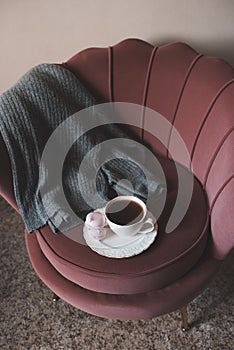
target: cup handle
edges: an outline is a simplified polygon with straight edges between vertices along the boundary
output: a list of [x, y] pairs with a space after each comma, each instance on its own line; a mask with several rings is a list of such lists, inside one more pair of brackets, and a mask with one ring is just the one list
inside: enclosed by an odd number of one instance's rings
[[[147, 218], [144, 222], [141, 229], [140, 229], [139, 233], [147, 233], [153, 231], [155, 225], [155, 221], [151, 218]], [[143, 229], [143, 228], [147, 223], [147, 228]]]

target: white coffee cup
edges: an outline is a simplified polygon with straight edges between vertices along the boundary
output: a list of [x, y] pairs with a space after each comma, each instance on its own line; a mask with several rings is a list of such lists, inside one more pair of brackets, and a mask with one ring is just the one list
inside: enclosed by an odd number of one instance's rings
[[[108, 225], [113, 232], [120, 236], [133, 236], [139, 233], [145, 233], [150, 232], [154, 229], [155, 221], [151, 218], [146, 218], [147, 213], [147, 209], [145, 203], [137, 197], [131, 196], [118, 196], [108, 202], [104, 210], [104, 214]], [[128, 202], [131, 207], [137, 207], [140, 212], [138, 219], [134, 220], [133, 219], [133, 223], [120, 223], [116, 222], [119, 220], [113, 220], [114, 217], [110, 218], [111, 214], [111, 208], [114, 208], [119, 205], [124, 207], [128, 205]], [[120, 212], [116, 212], [117, 217]], [[121, 211], [122, 215], [125, 211]]]

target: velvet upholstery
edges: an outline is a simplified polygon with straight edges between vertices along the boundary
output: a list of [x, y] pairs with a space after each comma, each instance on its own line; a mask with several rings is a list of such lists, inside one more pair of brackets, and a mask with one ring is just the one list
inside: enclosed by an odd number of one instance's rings
[[86, 312], [102, 317], [125, 320], [134, 319], [145, 319], [171, 312], [180, 308], [188, 303], [196, 297], [210, 282], [218, 270], [221, 262], [214, 258], [209, 248], [202, 257], [199, 262], [190, 272], [172, 284], [158, 290], [154, 290], [146, 293], [130, 294], [130, 295], [99, 293], [85, 289], [63, 277], [50, 263], [45, 257], [40, 248], [37, 239], [35, 235], [29, 235], [25, 232], [26, 242], [30, 260], [35, 270], [45, 284], [60, 297], [72, 305]]
[[[177, 176], [176, 169], [172, 160], [161, 158], [160, 162], [167, 178], [167, 186], [168, 190], [167, 197], [164, 209], [158, 220], [159, 231], [155, 242], [144, 252], [134, 257], [126, 259], [113, 259], [101, 256], [94, 252], [85, 244], [80, 244], [80, 238], [74, 243], [74, 237], [82, 237], [82, 226], [73, 230], [71, 240], [69, 234], [57, 236], [53, 234], [51, 230], [48, 226], [41, 229], [36, 233], [39, 246], [49, 261], [56, 269], [60, 273], [66, 278], [87, 289], [99, 292], [114, 294], [132, 294], [148, 292], [152, 290], [159, 289], [173, 282], [190, 270], [197, 262], [200, 258], [206, 246], [209, 230], [209, 210], [206, 196], [200, 183], [195, 179], [192, 198], [188, 209], [185, 216], [182, 221], [173, 232], [173, 234], [165, 234], [165, 227], [169, 219], [172, 208], [174, 207], [177, 195]], [[181, 167], [181, 171], [183, 171], [183, 184], [190, 175], [185, 168]]]
[[[201, 191], [201, 202], [207, 195], [208, 205], [204, 207], [210, 219], [209, 228], [205, 225], [205, 236], [209, 231], [209, 241], [204, 252], [205, 245], [201, 245], [198, 253], [191, 259], [192, 263], [187, 270], [179, 271], [183, 264], [174, 265], [167, 280], [154, 275], [144, 279], [144, 283], [136, 277], [127, 287], [117, 290], [115, 284], [108, 283], [103, 287], [103, 283], [98, 284], [98, 273], [88, 280], [80, 272], [70, 255], [70, 261], [65, 263], [65, 256], [60, 256], [55, 238], [46, 227], [33, 235], [25, 234], [26, 242], [30, 259], [34, 268], [44, 283], [63, 299], [82, 310], [104, 317], [123, 319], [136, 319], [152, 317], [178, 309], [196, 297], [209, 283], [215, 274], [222, 261], [234, 245], [234, 240], [231, 211], [234, 201], [234, 163], [233, 159], [234, 139], [233, 135], [234, 125], [234, 73], [232, 68], [222, 60], [203, 56], [184, 43], [177, 43], [154, 47], [148, 43], [137, 39], [128, 39], [110, 48], [89, 48], [77, 54], [62, 65], [78, 76], [87, 87], [101, 102], [110, 101], [125, 101], [145, 105], [160, 113], [177, 128], [186, 144], [192, 160], [192, 164], [178, 153], [175, 160], [187, 167], [191, 166], [197, 178], [196, 185]], [[157, 127], [151, 115], [137, 116], [139, 128], [134, 129], [143, 143], [149, 145], [154, 152], [170, 159], [171, 152], [175, 147], [175, 136], [171, 128], [166, 129], [167, 148], [152, 135]], [[5, 145], [0, 135], [1, 170], [0, 175], [0, 194], [17, 210], [13, 192], [11, 168]], [[141, 127], [145, 125], [151, 129], [153, 133], [143, 132]], [[197, 233], [201, 235], [202, 220]], [[123, 277], [119, 265], [119, 278]], [[135, 258], [144, 259], [144, 254]], [[68, 268], [72, 265], [77, 271]], [[99, 273], [102, 262], [100, 257]], [[174, 272], [176, 279], [171, 278]]]
[[[217, 258], [223, 259], [233, 247], [234, 239], [231, 228], [232, 219], [230, 214], [223, 224], [224, 206], [219, 205], [221, 193], [227, 188], [225, 201], [233, 203], [233, 185], [234, 164], [232, 156], [234, 145], [234, 110], [233, 106], [234, 94], [234, 69], [221, 59], [203, 56], [186, 44], [182, 43], [174, 43], [158, 47], [154, 47], [143, 41], [136, 39], [127, 39], [110, 48], [94, 48], [85, 50], [79, 53], [66, 62], [65, 66], [80, 77], [90, 90], [99, 91], [100, 101], [123, 101], [142, 104], [155, 110], [163, 115], [174, 125], [181, 135], [189, 151], [192, 162], [192, 167], [195, 174], [204, 186], [208, 196], [210, 207], [216, 206], [216, 218], [211, 210], [211, 221], [214, 253]], [[170, 151], [175, 145], [175, 136], [170, 129], [164, 131], [168, 138], [168, 150], [150, 134], [144, 133], [141, 140], [149, 145], [158, 154], [170, 155]], [[148, 125], [153, 131], [156, 126], [147, 114], [141, 121], [142, 125]], [[189, 159], [182, 159], [179, 154], [175, 161], [190, 167]], [[222, 232], [216, 230], [218, 220], [222, 220]], [[97, 72], [95, 63], [97, 59], [101, 63]], [[85, 61], [88, 65], [85, 70]]]

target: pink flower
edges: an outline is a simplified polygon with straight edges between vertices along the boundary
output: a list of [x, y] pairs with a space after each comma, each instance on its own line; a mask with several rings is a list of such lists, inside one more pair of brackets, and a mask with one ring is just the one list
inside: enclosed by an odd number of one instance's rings
[[86, 216], [86, 220], [85, 222], [86, 226], [88, 226], [94, 228], [101, 228], [105, 226], [106, 222], [104, 214], [97, 212], [91, 212]]
[[88, 229], [89, 234], [95, 239], [100, 240], [104, 238], [105, 238], [107, 229], [105, 227], [106, 222], [104, 214], [97, 212], [90, 212], [86, 217], [85, 225]]

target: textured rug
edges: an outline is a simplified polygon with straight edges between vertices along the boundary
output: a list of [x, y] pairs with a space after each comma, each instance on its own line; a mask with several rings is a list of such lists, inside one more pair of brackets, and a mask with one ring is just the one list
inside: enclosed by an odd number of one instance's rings
[[0, 198], [0, 332], [0, 349], [5, 350], [93, 350], [98, 349], [165, 350], [194, 350], [198, 349], [215, 350], [224, 350], [233, 349], [234, 339], [234, 302], [233, 298], [234, 284], [234, 254], [229, 255], [215, 279], [205, 291], [189, 305], [188, 310], [190, 323], [192, 327], [187, 333], [182, 333], [180, 329], [181, 321], [179, 312], [174, 312], [168, 315], [144, 321], [119, 321], [104, 319], [87, 314], [69, 305], [61, 300], [55, 303], [52, 302], [52, 293], [37, 277], [30, 264], [24, 242], [24, 227], [20, 218], [4, 200]]

